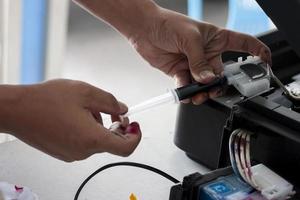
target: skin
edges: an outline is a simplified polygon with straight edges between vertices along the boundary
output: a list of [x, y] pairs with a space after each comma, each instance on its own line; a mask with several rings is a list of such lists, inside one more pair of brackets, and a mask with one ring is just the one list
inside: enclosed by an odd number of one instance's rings
[[[49, 81], [43, 83], [25, 86], [11, 85], [0, 85], [0, 131], [11, 134], [32, 146], [54, 157], [68, 162], [84, 159], [95, 153], [107, 152], [122, 156], [128, 156], [134, 151], [141, 139], [141, 131], [137, 122], [130, 123], [128, 118], [122, 119], [118, 116], [127, 112], [127, 106], [121, 103], [111, 94], [84, 82], [61, 79]], [[222, 52], [229, 50], [248, 52], [261, 58], [271, 64], [270, 50], [262, 43], [253, 37], [219, 28], [210, 24], [195, 21], [181, 14], [164, 9], [156, 5], [153, 1], [147, 0], [77, 0], [76, 2], [87, 10], [108, 23], [124, 35], [142, 57], [154, 67], [174, 78], [178, 86], [182, 86], [194, 81], [207, 83], [214, 79], [216, 75], [221, 74], [223, 69], [220, 56]], [[198, 94], [192, 98], [193, 103], [200, 104], [210, 97], [218, 95], [220, 91], [210, 91], [212, 92]], [[111, 114], [112, 122], [120, 121], [108, 129], [103, 126], [100, 113]]]
[[32, 146], [56, 158], [69, 162], [84, 159], [95, 153], [107, 152], [122, 156], [127, 156], [131, 154], [138, 144], [141, 138], [141, 132], [136, 127], [133, 131], [128, 119], [124, 119], [122, 125], [126, 129], [120, 129], [123, 137], [113, 134], [112, 130], [107, 129], [103, 127], [100, 112], [112, 115], [113, 121], [117, 120], [119, 115], [127, 112], [127, 107], [122, 103], [117, 101], [113, 95], [83, 82], [68, 80], [54, 80], [39, 84], [27, 86], [17, 86], [3, 85], [0, 89], [0, 93], [7, 95], [0, 97], [0, 111], [1, 127], [0, 131], [10, 133]]

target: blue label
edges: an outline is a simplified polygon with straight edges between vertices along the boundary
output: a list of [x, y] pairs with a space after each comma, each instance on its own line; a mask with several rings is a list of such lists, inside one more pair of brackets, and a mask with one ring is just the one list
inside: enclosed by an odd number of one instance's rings
[[209, 185], [209, 188], [215, 192], [215, 193], [220, 194], [224, 194], [232, 191], [230, 187], [230, 186], [227, 185], [227, 184], [220, 182], [218, 183], [214, 183], [216, 184]]

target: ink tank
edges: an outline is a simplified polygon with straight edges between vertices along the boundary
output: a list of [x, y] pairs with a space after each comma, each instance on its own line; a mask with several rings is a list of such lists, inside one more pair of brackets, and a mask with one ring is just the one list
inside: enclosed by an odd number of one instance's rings
[[255, 191], [250, 185], [246, 183], [236, 176], [237, 175], [232, 174], [232, 175], [220, 177], [213, 181], [203, 185], [199, 186], [199, 193], [198, 200], [243, 200], [248, 198], [251, 194], [251, 193]]

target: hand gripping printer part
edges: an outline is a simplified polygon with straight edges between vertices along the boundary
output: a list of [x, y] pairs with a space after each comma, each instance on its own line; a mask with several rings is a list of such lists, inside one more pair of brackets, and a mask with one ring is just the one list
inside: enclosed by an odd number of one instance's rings
[[216, 87], [223, 87], [227, 85], [232, 85], [244, 96], [250, 98], [270, 90], [270, 74], [268, 69], [268, 65], [261, 61], [260, 57], [254, 56], [249, 56], [244, 60], [240, 57], [237, 62], [231, 63], [224, 66], [224, 76], [216, 78], [215, 80], [208, 84], [194, 83], [189, 85], [174, 89], [169, 90], [168, 92], [164, 94], [150, 99], [146, 101], [134, 106], [129, 108], [128, 112], [121, 117], [128, 117], [134, 114], [151, 109], [158, 106], [169, 103], [178, 103], [182, 100], [190, 98], [196, 94], [202, 92], [206, 92]]

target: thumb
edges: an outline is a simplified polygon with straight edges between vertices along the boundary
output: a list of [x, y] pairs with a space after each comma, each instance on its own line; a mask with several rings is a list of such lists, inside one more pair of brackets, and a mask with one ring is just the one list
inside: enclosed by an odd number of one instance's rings
[[213, 67], [209, 65], [208, 61], [206, 59], [203, 48], [203, 42], [199, 34], [197, 34], [193, 37], [190, 37], [186, 43], [183, 50], [188, 59], [190, 71], [193, 78], [197, 81], [203, 83], [207, 83], [215, 79], [215, 75], [213, 72]]
[[142, 135], [139, 124], [137, 122], [133, 122], [123, 129], [121, 133], [116, 130], [110, 130], [112, 131], [107, 130], [109, 134], [106, 134], [105, 143], [105, 147], [103, 148], [107, 151], [106, 152], [121, 156], [128, 156], [135, 150], [139, 143]]

